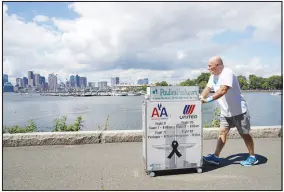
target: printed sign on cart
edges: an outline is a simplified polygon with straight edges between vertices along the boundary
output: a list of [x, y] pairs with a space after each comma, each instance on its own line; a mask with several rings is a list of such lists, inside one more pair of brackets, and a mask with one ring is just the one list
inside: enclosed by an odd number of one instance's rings
[[147, 108], [147, 170], [160, 170], [175, 169], [197, 167], [201, 164], [201, 159], [202, 139], [201, 135], [202, 131], [201, 118], [201, 101], [183, 101], [179, 102], [149, 102]]
[[199, 92], [199, 87], [197, 86], [156, 86], [147, 88], [147, 95], [149, 95], [150, 102], [151, 101], [164, 101], [183, 100], [198, 100]]

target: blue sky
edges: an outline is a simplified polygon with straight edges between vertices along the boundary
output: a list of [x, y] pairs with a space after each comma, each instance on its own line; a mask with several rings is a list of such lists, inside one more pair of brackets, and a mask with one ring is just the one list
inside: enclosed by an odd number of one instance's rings
[[[280, 72], [281, 66], [281, 45], [280, 41], [281, 14], [278, 4], [264, 3], [238, 4], [232, 5], [228, 3], [216, 4], [219, 10], [212, 10], [210, 5], [204, 4], [199, 8], [198, 2], [193, 9], [191, 3], [171, 4], [167, 3], [155, 5], [150, 3], [142, 6], [133, 6], [137, 3], [108, 3], [72, 3], [74, 9], [69, 9], [70, 2], [4, 2], [8, 7], [7, 14], [4, 18], [4, 72], [12, 78], [26, 76], [27, 70], [33, 70], [45, 75], [55, 70], [64, 80], [71, 74], [79, 73], [83, 76], [88, 76], [90, 80], [96, 81], [101, 80], [109, 80], [111, 76], [121, 75], [122, 79], [137, 79], [151, 76], [150, 81], [171, 80], [180, 81], [190, 78], [194, 78], [206, 70], [209, 57], [216, 55], [224, 56], [227, 66], [236, 70], [237, 75], [247, 75], [251, 73], [261, 76], [265, 76]], [[41, 15], [56, 19], [45, 22], [33, 22], [34, 16]], [[13, 18], [13, 14], [25, 19], [23, 21]], [[29, 52], [25, 51], [26, 47], [30, 47], [34, 51]], [[235, 68], [235, 65], [241, 65], [245, 68]], [[52, 25], [48, 30], [45, 25]], [[234, 14], [227, 14], [228, 10]], [[217, 29], [222, 29], [221, 34]], [[19, 50], [18, 54], [13, 50]], [[45, 66], [44, 70], [39, 66]], [[265, 69], [265, 65], [271, 65]], [[259, 65], [259, 69], [254, 68]]]
[[69, 2], [5, 2], [4, 4], [8, 5], [9, 9], [8, 10], [8, 14], [16, 14], [21, 17], [25, 18], [28, 22], [32, 20], [34, 16], [39, 15], [44, 15], [50, 17], [54, 17], [64, 19], [74, 19], [78, 17], [78, 15], [74, 12], [68, 8], [68, 5], [72, 3]]

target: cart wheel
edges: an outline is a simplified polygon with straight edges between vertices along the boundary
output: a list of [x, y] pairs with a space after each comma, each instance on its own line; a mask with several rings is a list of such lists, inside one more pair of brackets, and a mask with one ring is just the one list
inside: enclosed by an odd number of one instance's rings
[[150, 172], [150, 174], [148, 174], [152, 177], [155, 177], [155, 173], [154, 172]]
[[198, 173], [202, 173], [202, 168], [198, 168], [196, 169]]

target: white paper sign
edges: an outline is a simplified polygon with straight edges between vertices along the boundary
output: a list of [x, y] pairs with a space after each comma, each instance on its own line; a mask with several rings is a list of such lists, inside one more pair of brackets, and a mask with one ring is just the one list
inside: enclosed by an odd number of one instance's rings
[[147, 170], [161, 170], [174, 169], [187, 168], [200, 167], [202, 162], [202, 126], [201, 105], [201, 101], [173, 101], [171, 102], [151, 102], [147, 103], [147, 133], [146, 137], [147, 141]]

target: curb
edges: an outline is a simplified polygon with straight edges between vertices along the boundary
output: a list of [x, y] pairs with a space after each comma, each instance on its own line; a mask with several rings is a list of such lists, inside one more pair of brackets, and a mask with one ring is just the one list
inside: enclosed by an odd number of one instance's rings
[[[53, 145], [69, 145], [88, 144], [111, 143], [134, 142], [142, 142], [142, 130], [115, 130], [111, 131], [90, 131], [68, 132], [47, 132], [25, 133], [11, 134], [7, 133], [3, 134], [3, 147], [9, 147], [30, 146]], [[250, 133], [253, 138], [278, 138], [282, 137], [282, 126], [257, 126], [251, 127], [251, 131]], [[213, 139], [217, 139], [219, 134], [219, 128], [203, 128], [203, 139], [206, 140]], [[241, 138], [236, 128], [232, 128], [228, 134], [227, 138], [232, 139], [237, 139]]]

